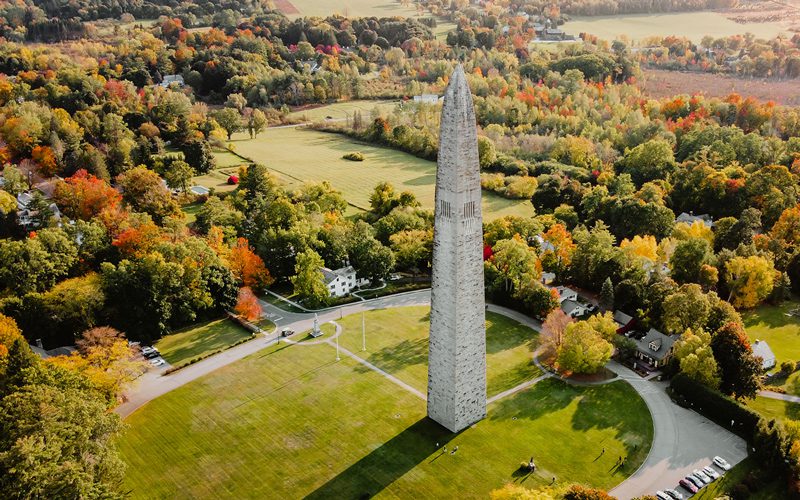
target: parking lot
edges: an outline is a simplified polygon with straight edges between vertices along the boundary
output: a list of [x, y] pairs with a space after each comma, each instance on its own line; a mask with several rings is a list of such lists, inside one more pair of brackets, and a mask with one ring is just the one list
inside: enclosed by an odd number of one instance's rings
[[614, 366], [614, 369], [640, 393], [645, 400], [653, 416], [654, 426], [654, 439], [651, 451], [641, 468], [625, 481], [609, 492], [621, 500], [625, 500], [644, 495], [655, 495], [656, 490], [675, 489], [688, 498], [690, 493], [678, 485], [680, 480], [693, 471], [710, 465], [715, 456], [721, 456], [733, 466], [747, 457], [746, 444], [744, 440], [693, 411], [678, 406], [670, 400], [665, 391], [667, 383], [644, 380], [626, 368]]

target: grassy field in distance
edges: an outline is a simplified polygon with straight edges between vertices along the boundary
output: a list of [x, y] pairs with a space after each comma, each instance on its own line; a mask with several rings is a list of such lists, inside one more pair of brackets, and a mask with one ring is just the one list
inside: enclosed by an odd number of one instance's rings
[[705, 35], [720, 37], [739, 34], [751, 33], [761, 38], [772, 38], [781, 33], [786, 33], [784, 27], [777, 23], [755, 23], [739, 24], [716, 12], [688, 12], [669, 14], [639, 14], [587, 17], [576, 16], [561, 27], [568, 33], [576, 36], [583, 32], [590, 33], [603, 39], [612, 40], [624, 34], [629, 40], [638, 40], [651, 36], [663, 36], [672, 35], [689, 38], [698, 44]]
[[[455, 435], [425, 417], [425, 401], [347, 356], [335, 362], [335, 347], [329, 344], [273, 345], [153, 400], [126, 419], [126, 429], [117, 444], [128, 467], [125, 482], [133, 498], [267, 497], [358, 498], [379, 495], [389, 498], [448, 497], [458, 490], [463, 498], [486, 498], [488, 492], [514, 480], [531, 488], [550, 483], [554, 475], [560, 484], [578, 482], [608, 489], [635, 471], [647, 455], [654, 431], [646, 404], [625, 382], [590, 387], [573, 387], [551, 378], [489, 405], [487, 418]], [[384, 353], [398, 366], [413, 362], [403, 350], [392, 347]], [[389, 318], [370, 318], [374, 336], [390, 330]], [[534, 455], [538, 469], [532, 474], [519, 470], [519, 464]], [[624, 470], [614, 467], [618, 456], [628, 456]], [[460, 448], [456, 454], [444, 453], [437, 444]], [[494, 344], [498, 352], [516, 348], [511, 344]], [[360, 322], [360, 314], [343, 320]]]
[[[266, 129], [257, 139], [250, 139], [245, 133], [235, 134], [232, 142], [240, 155], [262, 162], [277, 174], [280, 179], [291, 186], [300, 185], [304, 182], [328, 180], [335, 188], [341, 190], [347, 200], [358, 207], [365, 208], [369, 207], [369, 197], [377, 183], [384, 181], [391, 182], [397, 191], [409, 190], [415, 194], [424, 207], [433, 208], [434, 197], [435, 163], [400, 151], [359, 142], [343, 135], [290, 127]], [[489, 192], [483, 192], [483, 215], [488, 220], [511, 214], [523, 216], [531, 216], [535, 213], [529, 200], [509, 200]], [[341, 159], [344, 154], [356, 151], [364, 153], [365, 161], [357, 162]], [[225, 183], [220, 177], [216, 182]]]
[[[790, 301], [778, 306], [764, 305], [742, 314], [742, 318], [749, 338], [751, 342], [758, 340], [766, 341], [775, 355], [777, 363], [776, 368], [779, 368], [781, 363], [785, 361], [800, 362], [800, 318], [787, 315], [788, 311], [799, 306], [796, 301]], [[795, 372], [784, 382], [783, 386], [787, 393], [800, 395], [800, 372]]]

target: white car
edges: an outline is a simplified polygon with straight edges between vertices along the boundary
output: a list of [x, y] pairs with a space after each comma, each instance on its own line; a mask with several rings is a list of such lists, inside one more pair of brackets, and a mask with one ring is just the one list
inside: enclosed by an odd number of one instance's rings
[[155, 367], [159, 367], [165, 365], [166, 363], [164, 359], [159, 357], [150, 360], [150, 364]]
[[659, 500], [672, 500], [670, 496], [669, 496], [665, 493], [661, 491], [656, 491], [656, 496], [658, 499]]
[[708, 466], [704, 466], [702, 470], [705, 474], [709, 476], [712, 480], [717, 480], [720, 476], [721, 475], [712, 468]]
[[683, 495], [677, 491], [673, 489], [668, 489], [664, 490], [672, 499], [677, 500], [683, 500]]
[[699, 479], [705, 484], [710, 484], [713, 480], [703, 472], [700, 470], [696, 469], [692, 471], [693, 476], [694, 475]]
[[713, 463], [718, 467], [721, 469], [726, 470], [724, 471], [730, 470], [731, 466], [726, 460], [719, 456], [715, 456], [713, 459]]

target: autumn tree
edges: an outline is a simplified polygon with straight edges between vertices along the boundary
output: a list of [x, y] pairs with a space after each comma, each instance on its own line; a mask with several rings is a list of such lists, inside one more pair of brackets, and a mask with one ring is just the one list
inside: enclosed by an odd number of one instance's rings
[[708, 241], [702, 238], [692, 238], [687, 240], [682, 241], [677, 244], [669, 262], [671, 270], [671, 275], [678, 283], [686, 283], [690, 282], [695, 283], [699, 281], [701, 266], [708, 264], [713, 264], [714, 258], [713, 252], [711, 246]]
[[172, 189], [179, 189], [185, 193], [188, 189], [189, 183], [195, 175], [195, 171], [187, 162], [178, 160], [180, 161], [175, 161], [170, 164], [164, 176], [168, 187]]
[[244, 287], [239, 290], [236, 304], [234, 311], [240, 316], [249, 321], [254, 321], [260, 318], [262, 311], [258, 300], [256, 296], [249, 287]]
[[542, 267], [551, 271], [558, 276], [562, 276], [571, 263], [573, 254], [576, 246], [573, 241], [571, 233], [561, 224], [553, 224], [546, 232], [542, 234], [542, 239], [546, 243], [541, 250]]
[[698, 330], [705, 327], [711, 307], [709, 299], [703, 292], [700, 286], [696, 284], [685, 284], [673, 293], [667, 296], [663, 305], [663, 323], [666, 332], [670, 334], [680, 334], [688, 329]]
[[147, 213], [152, 216], [155, 221], [160, 223], [166, 218], [179, 213], [179, 207], [158, 175], [144, 166], [138, 166], [119, 175], [116, 181], [122, 190], [122, 196], [125, 203], [136, 211]]
[[586, 320], [568, 324], [565, 330], [563, 341], [557, 356], [557, 363], [559, 371], [567, 373], [589, 374], [595, 373], [607, 363], [613, 353], [613, 345], [604, 338], [602, 334], [594, 329]]
[[726, 263], [725, 281], [730, 292], [729, 300], [736, 308], [753, 308], [769, 296], [773, 288], [775, 276], [775, 270], [772, 262], [764, 257], [754, 255], [749, 257], [735, 257]]
[[72, 176], [67, 178], [63, 181], [57, 183], [53, 195], [53, 199], [65, 215], [73, 219], [90, 220], [106, 209], [113, 209], [123, 200], [119, 192], [102, 180], [81, 169]]
[[713, 388], [718, 388], [720, 381], [718, 365], [711, 348], [711, 335], [701, 329], [695, 330], [687, 329], [681, 336], [679, 341], [674, 344], [674, 356], [678, 360], [681, 371], [694, 380]]
[[3, 359], [8, 353], [9, 346], [18, 338], [21, 338], [22, 334], [14, 320], [4, 315], [0, 314], [0, 376], [3, 372]]
[[243, 124], [241, 115], [239, 111], [233, 108], [223, 108], [212, 113], [212, 116], [220, 126], [227, 133], [227, 139], [230, 140], [233, 134], [242, 130]]
[[749, 398], [754, 398], [760, 387], [760, 382], [759, 378], [762, 372], [760, 359], [754, 356], [748, 337], [741, 324], [731, 322], [726, 324], [715, 333], [711, 340], [711, 348], [719, 366], [721, 378], [720, 389], [723, 393], [733, 396], [738, 399]]
[[541, 336], [541, 340], [542, 346], [546, 348], [550, 355], [555, 356], [558, 352], [564, 340], [564, 336], [566, 328], [574, 319], [565, 314], [561, 308], [555, 308], [547, 315], [542, 325]]
[[93, 328], [84, 332], [80, 339], [76, 341], [78, 351], [69, 355], [59, 356], [48, 358], [49, 362], [80, 373], [85, 376], [112, 401], [118, 400], [124, 387], [138, 377], [146, 368], [146, 364], [134, 358], [134, 351], [123, 334], [115, 329], [107, 326]]
[[272, 284], [274, 280], [267, 269], [262, 259], [257, 255], [249, 244], [248, 240], [244, 238], [238, 238], [236, 243], [227, 256], [227, 261], [230, 269], [234, 276], [244, 287], [251, 288], [265, 288]]

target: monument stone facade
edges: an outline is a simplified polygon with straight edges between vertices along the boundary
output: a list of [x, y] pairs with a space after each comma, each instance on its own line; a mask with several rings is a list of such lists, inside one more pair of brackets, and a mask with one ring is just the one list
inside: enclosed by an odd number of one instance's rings
[[472, 98], [463, 69], [460, 64], [452, 74], [444, 98], [441, 119], [435, 194], [435, 212], [432, 269], [432, 290], [430, 324], [428, 389], [428, 416], [453, 432], [457, 432], [486, 417], [486, 352], [481, 193], [476, 124]]

